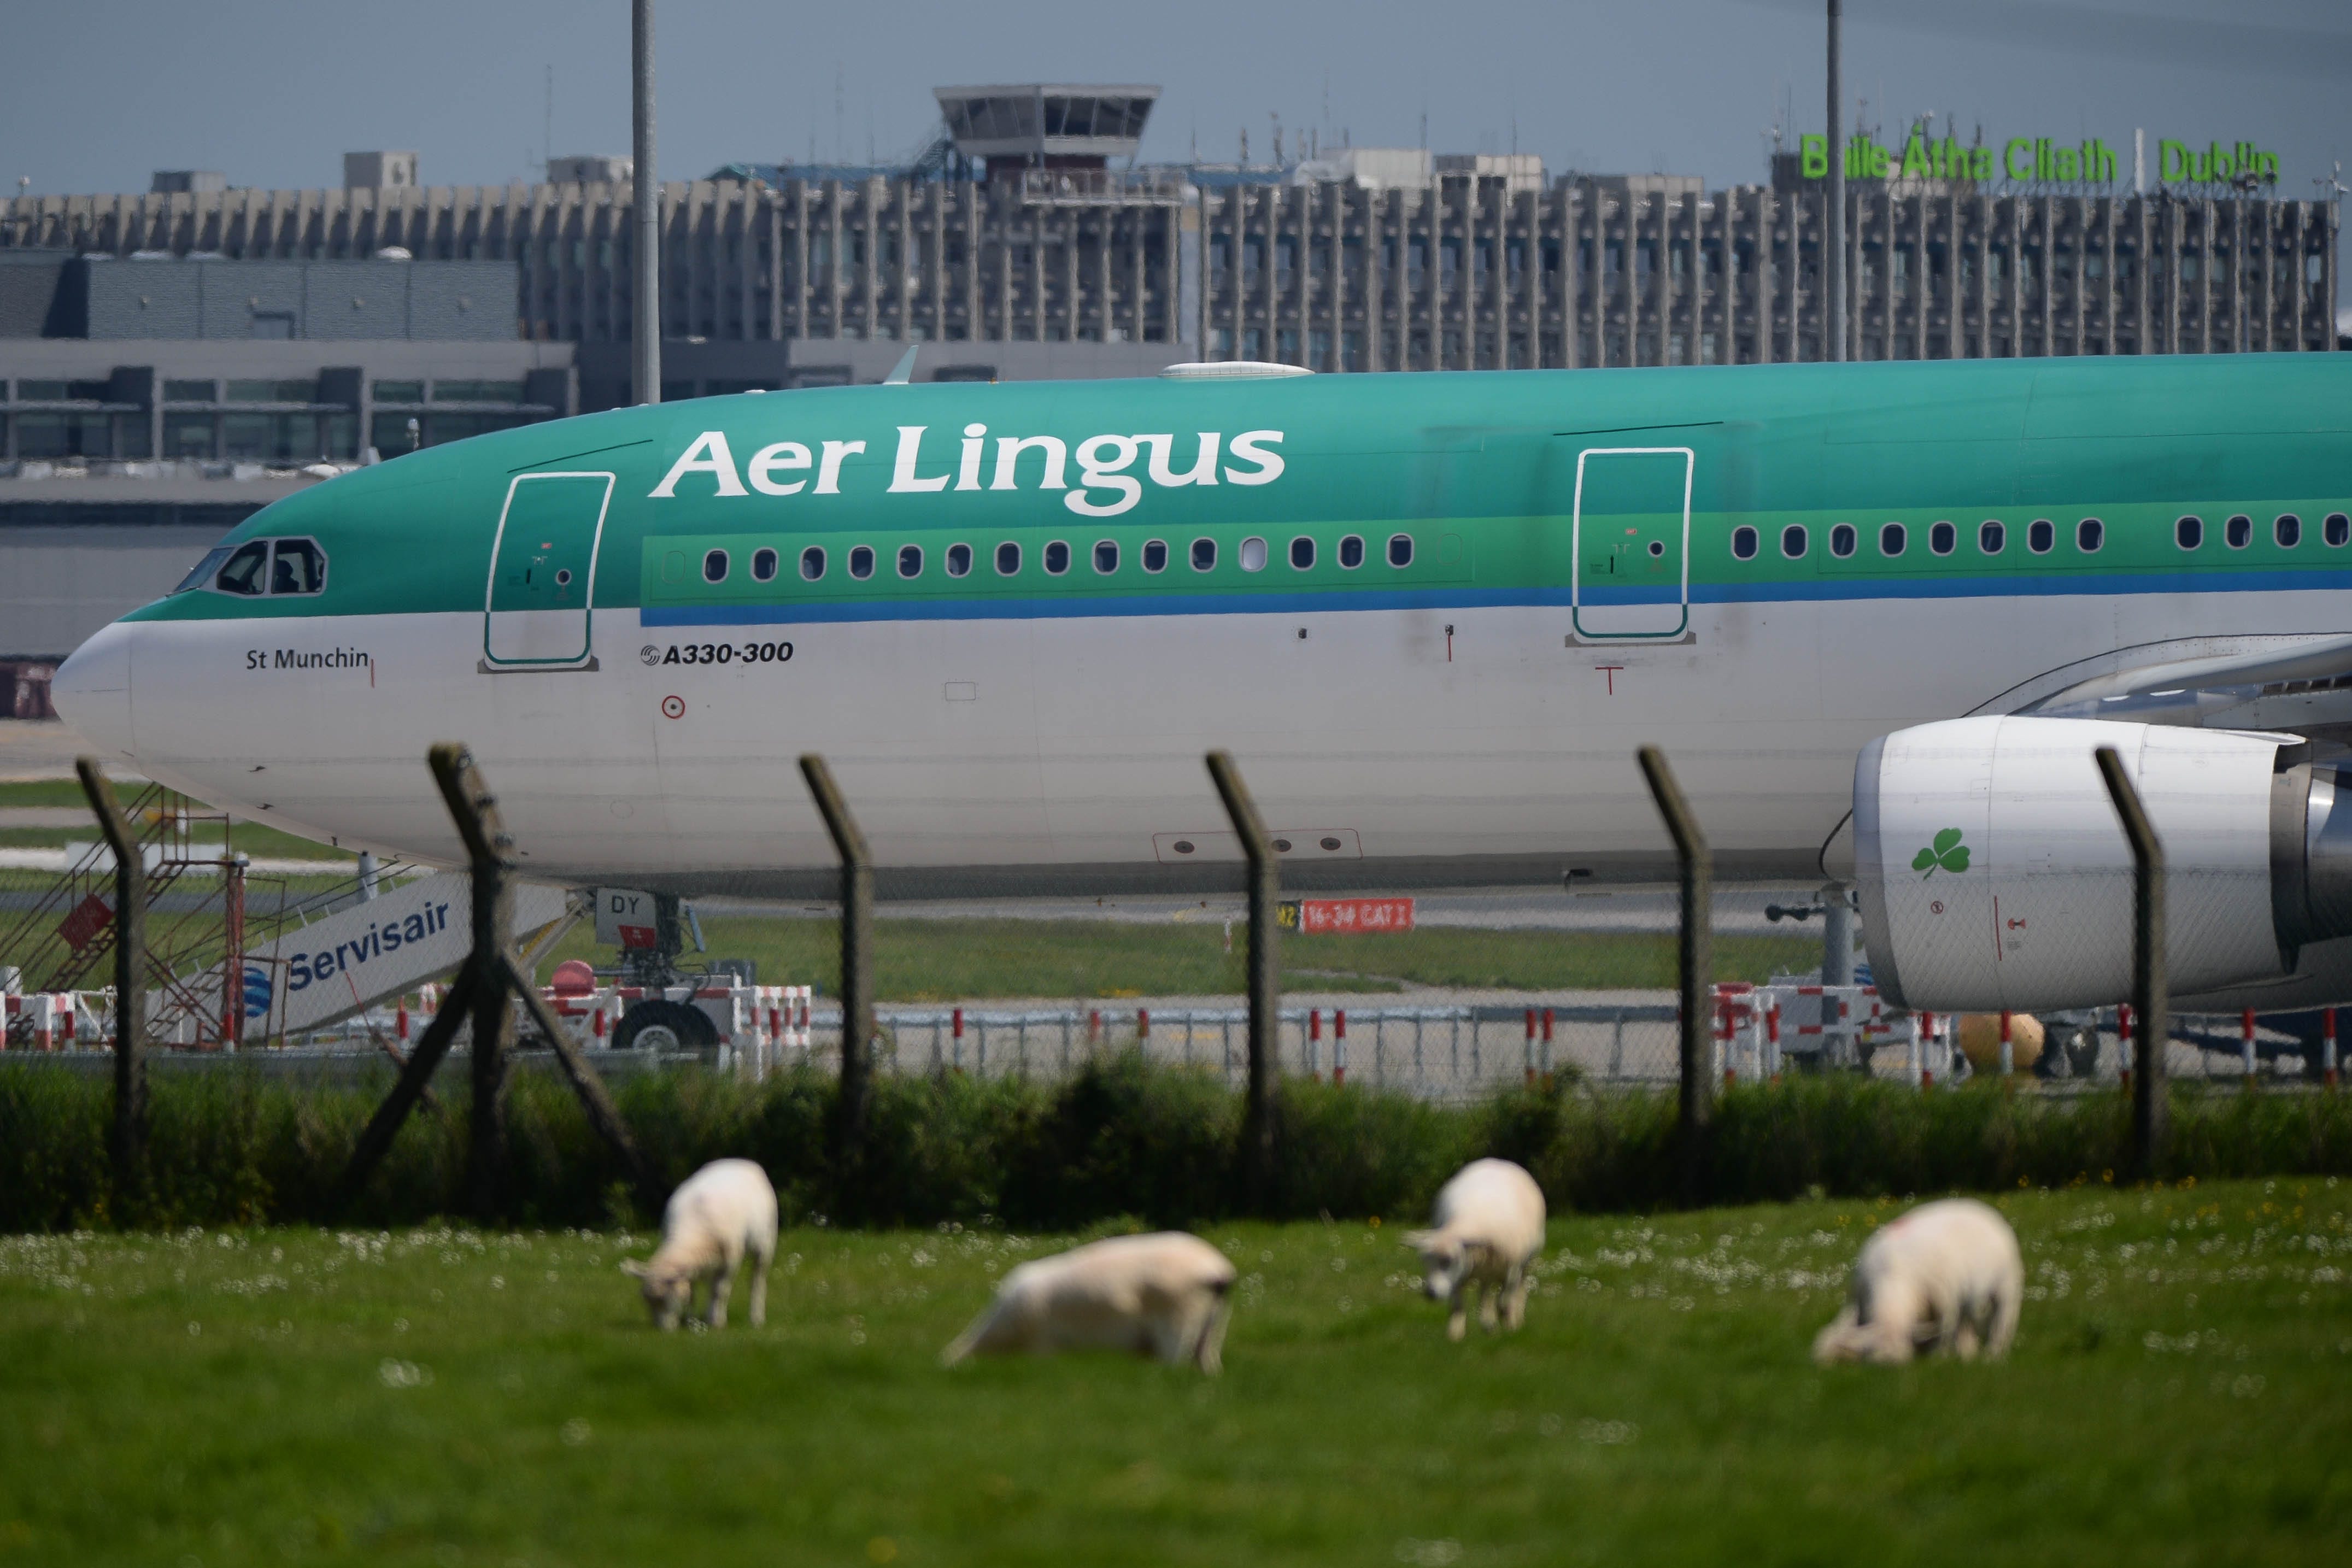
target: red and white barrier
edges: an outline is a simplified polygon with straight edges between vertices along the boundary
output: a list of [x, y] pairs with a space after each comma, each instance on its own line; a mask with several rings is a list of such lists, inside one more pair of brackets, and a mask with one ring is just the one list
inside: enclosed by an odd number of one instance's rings
[[[1778, 1078], [1791, 1047], [1809, 1053], [1842, 1039], [1857, 1058], [1867, 1046], [1897, 1043], [1898, 1030], [1885, 1016], [1883, 1003], [1874, 987], [1831, 987], [1815, 984], [1726, 982], [1714, 987], [1716, 1068], [1726, 1083], [1737, 1082], [1743, 1072], [1758, 1078]], [[1536, 1025], [1536, 1010], [1528, 1009], [1529, 1051], [1532, 1054]], [[1913, 1019], [1911, 1031], [1916, 1059], [1919, 1019]], [[1923, 1063], [1914, 1060], [1915, 1075]]]

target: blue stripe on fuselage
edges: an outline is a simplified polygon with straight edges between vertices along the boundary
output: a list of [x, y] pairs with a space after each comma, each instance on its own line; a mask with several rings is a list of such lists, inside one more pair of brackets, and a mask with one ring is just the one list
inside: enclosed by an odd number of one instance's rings
[[[1569, 589], [1433, 587], [1425, 589], [961, 599], [949, 597], [774, 604], [645, 607], [640, 613], [644, 626], [723, 626], [945, 620], [1040, 619], [1328, 612], [1521, 607], [1570, 607]], [[1860, 574], [1803, 582], [1694, 585], [1689, 599], [1696, 604], [2183, 593], [2257, 593], [2352, 589], [2352, 569], [2210, 573], [2055, 573], [2031, 577], [1905, 578]], [[1629, 605], [1663, 602], [1652, 591], [1587, 590], [1581, 600], [1587, 605]]]

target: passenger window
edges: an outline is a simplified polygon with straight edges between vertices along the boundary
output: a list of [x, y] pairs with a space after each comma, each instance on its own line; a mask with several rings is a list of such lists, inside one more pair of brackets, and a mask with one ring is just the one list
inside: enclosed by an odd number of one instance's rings
[[949, 547], [945, 556], [945, 570], [951, 578], [962, 578], [970, 573], [972, 563], [972, 551], [970, 544], [957, 543]]
[[1266, 541], [1263, 538], [1252, 537], [1242, 541], [1239, 551], [1239, 565], [1244, 571], [1253, 573], [1263, 570], [1266, 564], [1268, 552]]
[[2352, 517], [2344, 513], [2330, 513], [2324, 521], [2324, 541], [2329, 548], [2341, 548], [2352, 540]]
[[2244, 515], [2234, 515], [2228, 519], [2225, 528], [2225, 541], [2231, 549], [2243, 549], [2251, 543], [2252, 531], [2251, 518]]
[[1850, 558], [1854, 554], [1858, 544], [1858, 532], [1851, 524], [1841, 523], [1834, 526], [1832, 531], [1830, 543], [1832, 555], [1839, 559]]
[[1012, 541], [1003, 541], [997, 547], [994, 555], [995, 569], [1000, 576], [1009, 577], [1017, 574], [1020, 570], [1022, 561], [1022, 551], [1019, 543]]
[[2182, 550], [2194, 550], [2201, 547], [2203, 528], [2201, 518], [2194, 516], [2181, 516], [2176, 522], [2176, 546]]
[[2279, 547], [2284, 549], [2293, 549], [2299, 545], [2301, 534], [2300, 517], [2293, 514], [2283, 514], [2274, 518], [2274, 538]]
[[1169, 547], [1165, 541], [1158, 539], [1147, 540], [1142, 548], [1141, 565], [1147, 572], [1155, 574], [1164, 571], [1168, 563]]
[[221, 569], [215, 580], [215, 587], [221, 591], [246, 596], [257, 596], [265, 591], [265, 578], [269, 551], [268, 541], [256, 540], [239, 548]]
[[1937, 521], [1930, 527], [1930, 549], [1937, 556], [1948, 556], [1954, 552], [1957, 537], [1955, 527], [1948, 521]]
[[714, 548], [707, 552], [702, 564], [702, 573], [706, 580], [715, 584], [724, 581], [728, 575], [730, 567], [730, 559], [727, 550]]
[[755, 551], [751, 565], [751, 573], [754, 580], [763, 583], [772, 580], [777, 573], [780, 559], [777, 550], [764, 547]]
[[875, 552], [870, 547], [860, 545], [852, 548], [848, 559], [848, 570], [854, 580], [864, 580], [871, 577], [875, 569]]
[[2096, 518], [2084, 518], [2077, 524], [2077, 549], [2083, 553], [2094, 553], [2101, 549], [2104, 540], [2104, 526], [2101, 520]]
[[1190, 551], [1191, 565], [1194, 570], [1205, 572], [1213, 569], [1216, 563], [1217, 547], [1213, 539], [1202, 538], [1192, 541]]
[[324, 586], [325, 560], [323, 553], [315, 543], [306, 539], [282, 539], [275, 542], [272, 572], [271, 592], [281, 595], [307, 595], [320, 592]]
[[1388, 541], [1387, 557], [1391, 567], [1401, 569], [1410, 565], [1413, 558], [1413, 540], [1410, 535], [1400, 533], [1391, 536]]
[[2029, 526], [2028, 541], [2030, 550], [2037, 554], [2048, 554], [2054, 547], [2054, 526], [2050, 519], [2036, 519]]
[[800, 572], [804, 580], [816, 581], [824, 577], [827, 562], [826, 551], [821, 547], [811, 546], [804, 549], [800, 559]]
[[1045, 544], [1043, 557], [1045, 569], [1048, 574], [1059, 576], [1067, 572], [1070, 562], [1070, 549], [1066, 541], [1055, 540]]
[[912, 580], [919, 577], [923, 565], [923, 550], [919, 545], [909, 544], [901, 547], [898, 552], [897, 568], [898, 575], [904, 580]]
[[1360, 536], [1349, 535], [1342, 538], [1339, 547], [1339, 563], [1344, 569], [1353, 570], [1361, 566], [1365, 558], [1365, 542]]
[[1979, 538], [1980, 553], [1990, 556], [2000, 554], [2005, 547], [2005, 526], [1998, 519], [1988, 519], [1980, 525]]
[[1095, 570], [1100, 575], [1108, 575], [1116, 572], [1119, 564], [1119, 547], [1116, 541], [1107, 539], [1097, 541], [1093, 548], [1093, 562]]
[[1809, 545], [1808, 530], [1801, 525], [1788, 525], [1783, 530], [1780, 539], [1780, 548], [1785, 558], [1793, 559], [1801, 558], [1806, 554]]
[[1751, 559], [1758, 551], [1759, 540], [1759, 531], [1754, 528], [1743, 525], [1734, 529], [1731, 540], [1731, 550], [1734, 558], [1742, 560]]
[[1291, 540], [1288, 549], [1290, 565], [1296, 570], [1304, 570], [1312, 569], [1316, 557], [1316, 544], [1310, 537], [1299, 536]]
[[1907, 534], [1905, 525], [1899, 522], [1889, 521], [1882, 526], [1879, 536], [1879, 546], [1882, 555], [1888, 558], [1899, 557], [1905, 552], [1907, 543]]

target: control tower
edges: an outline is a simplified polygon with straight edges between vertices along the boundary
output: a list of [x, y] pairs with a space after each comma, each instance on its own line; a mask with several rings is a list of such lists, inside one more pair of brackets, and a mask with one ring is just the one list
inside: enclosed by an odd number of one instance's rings
[[949, 131], [960, 154], [984, 161], [990, 181], [1016, 177], [1024, 170], [1105, 171], [1112, 159], [1134, 159], [1149, 113], [1161, 90], [1155, 85], [1034, 85], [940, 88], [934, 90]]

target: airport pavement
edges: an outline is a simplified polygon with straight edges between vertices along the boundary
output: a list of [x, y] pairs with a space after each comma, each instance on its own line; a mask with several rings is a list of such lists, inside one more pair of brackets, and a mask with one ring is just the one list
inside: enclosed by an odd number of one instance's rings
[[68, 830], [91, 828], [93, 820], [90, 811], [81, 807], [19, 807], [16, 808], [0, 808], [0, 829], [48, 829]]
[[[0, 783], [72, 778], [75, 758], [96, 750], [61, 720], [0, 720]], [[119, 779], [137, 777], [122, 769], [109, 766], [109, 776]]]
[[[1546, 888], [1453, 889], [1415, 893], [1414, 924], [1422, 928], [1534, 929], [1577, 933], [1670, 933], [1678, 926], [1677, 899], [1671, 887], [1636, 887], [1603, 894], [1570, 894]], [[986, 918], [1222, 925], [1246, 920], [1245, 903], [1238, 896], [1138, 895], [1129, 897], [1004, 898], [885, 902], [877, 904], [877, 915], [894, 919]], [[1803, 888], [1738, 886], [1716, 889], [1712, 928], [1720, 934], [1819, 936], [1821, 918], [1770, 920], [1769, 908], [1809, 908], [1815, 901]], [[698, 915], [780, 918], [834, 918], [835, 906], [800, 902], [707, 897], [692, 900]]]

